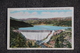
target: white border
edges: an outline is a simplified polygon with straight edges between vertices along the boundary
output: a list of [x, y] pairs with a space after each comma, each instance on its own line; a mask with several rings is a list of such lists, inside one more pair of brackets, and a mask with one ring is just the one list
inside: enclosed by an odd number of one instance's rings
[[[10, 50], [74, 50], [74, 7], [49, 7], [47, 8], [7, 8], [7, 16], [8, 14], [7, 19], [7, 49]], [[18, 10], [16, 9], [21, 10], [54, 10], [58, 9], [56, 10], [63, 9], [68, 9], [72, 10], [72, 48], [12, 48], [8, 47], [10, 46], [10, 15], [9, 17], [10, 13], [10, 10]]]

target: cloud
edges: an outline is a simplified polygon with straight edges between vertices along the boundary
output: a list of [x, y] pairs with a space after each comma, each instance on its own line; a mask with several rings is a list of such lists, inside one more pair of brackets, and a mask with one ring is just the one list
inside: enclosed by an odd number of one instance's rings
[[66, 14], [67, 14], [67, 15], [72, 13], [70, 12], [43, 12], [40, 14], [45, 14], [50, 15], [48, 14], [55, 15], [59, 15], [60, 14], [61, 15]]
[[28, 12], [18, 12], [16, 13], [10, 13], [10, 16], [15, 18], [19, 17], [18, 18], [30, 17], [31, 16], [32, 17], [33, 16], [34, 17], [39, 13], [35, 12], [30, 13]]
[[24, 15], [30, 15], [30, 13], [29, 12], [25, 12]]
[[43, 12], [40, 14], [51, 14], [51, 12]]
[[62, 17], [71, 16], [73, 14], [70, 12], [42, 12], [41, 14], [48, 16], [46, 17], [52, 17], [50, 16], [55, 17]]
[[48, 18], [61, 17], [65, 17], [73, 15], [72, 14], [72, 12], [40, 12], [42, 13], [34, 12], [29, 13], [31, 12], [17, 12], [15, 13], [10, 13], [10, 16], [15, 18], [19, 19], [23, 18], [21, 19], [26, 18]]
[[30, 14], [32, 15], [37, 15], [38, 13], [37, 12], [33, 12], [33, 13]]

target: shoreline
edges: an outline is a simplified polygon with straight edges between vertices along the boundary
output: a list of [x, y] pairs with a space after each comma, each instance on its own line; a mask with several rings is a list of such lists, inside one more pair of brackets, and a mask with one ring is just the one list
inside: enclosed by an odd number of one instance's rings
[[[46, 24], [35, 24], [37, 25], [41, 25], [52, 26], [56, 26], [58, 25], [54, 25]], [[71, 26], [58, 26], [60, 27], [73, 27]], [[35, 26], [34, 24], [33, 26]]]

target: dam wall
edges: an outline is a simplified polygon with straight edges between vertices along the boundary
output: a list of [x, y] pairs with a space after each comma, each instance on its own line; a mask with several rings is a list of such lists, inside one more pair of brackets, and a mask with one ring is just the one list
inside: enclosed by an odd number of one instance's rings
[[42, 31], [44, 32], [40, 31], [42, 32], [38, 31], [40, 32], [36, 31], [34, 32], [30, 31], [32, 32], [28, 31], [29, 32], [25, 31], [21, 31], [21, 35], [22, 34], [27, 38], [25, 39], [36, 40], [42, 40], [47, 37], [50, 32], [51, 31]]

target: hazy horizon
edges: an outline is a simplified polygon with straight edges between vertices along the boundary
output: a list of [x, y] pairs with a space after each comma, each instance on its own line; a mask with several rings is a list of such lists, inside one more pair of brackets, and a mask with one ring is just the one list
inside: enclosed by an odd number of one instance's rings
[[[32, 18], [43, 19], [50, 19], [48, 18], [40, 18], [34, 17]], [[68, 18], [66, 17], [52, 17], [55, 18]], [[17, 18], [20, 19], [31, 19], [29, 18]], [[11, 18], [18, 19], [15, 17], [16, 18], [13, 17]], [[72, 16], [67, 16], [70, 17]]]
[[9, 16], [17, 19], [21, 19], [34, 18], [49, 18], [62, 17], [72, 17], [72, 10], [68, 9], [70, 10], [21, 10], [15, 9], [17, 10], [10, 10], [9, 14], [10, 12]]

